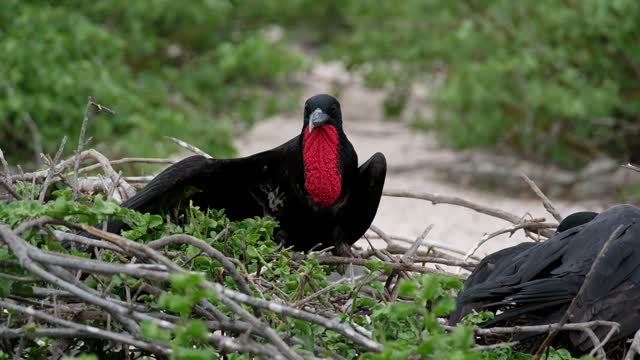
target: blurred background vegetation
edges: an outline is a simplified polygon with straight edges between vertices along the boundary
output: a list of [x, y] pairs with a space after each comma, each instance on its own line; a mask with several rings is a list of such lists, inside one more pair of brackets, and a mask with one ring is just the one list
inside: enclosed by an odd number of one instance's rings
[[[63, 134], [76, 138], [87, 94], [117, 111], [117, 116], [95, 118], [89, 131], [100, 148], [112, 155], [167, 155], [176, 148], [161, 137], [167, 135], [182, 138], [218, 156], [232, 155], [230, 140], [234, 132], [260, 119], [282, 111], [299, 111], [295, 81], [308, 70], [311, 57], [298, 49], [309, 49], [326, 60], [342, 60], [350, 70], [363, 75], [369, 86], [384, 89], [388, 95], [383, 109], [390, 118], [400, 115], [414, 86], [435, 86], [428, 101], [435, 109], [434, 119], [416, 121], [423, 128], [436, 131], [443, 143], [458, 147], [506, 147], [528, 158], [578, 168], [603, 153], [624, 160], [640, 153], [640, 3], [636, 0], [445, 1], [429, 0], [381, 1], [241, 0], [143, 1], [3, 0], [0, 15], [0, 136], [2, 149], [14, 159], [33, 159], [32, 136], [27, 116], [34, 120], [43, 138], [44, 150], [53, 153]], [[272, 36], [276, 27], [284, 36]]]

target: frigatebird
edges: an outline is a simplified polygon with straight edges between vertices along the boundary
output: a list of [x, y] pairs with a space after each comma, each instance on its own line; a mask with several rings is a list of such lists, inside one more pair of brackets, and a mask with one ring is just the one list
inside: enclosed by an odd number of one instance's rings
[[[321, 244], [322, 248], [333, 246], [333, 252], [339, 255], [352, 255], [351, 247], [368, 229], [378, 209], [386, 174], [386, 159], [382, 153], [376, 153], [359, 167], [357, 153], [343, 130], [341, 107], [337, 99], [330, 95], [320, 94], [306, 100], [301, 133], [278, 147], [246, 157], [229, 159], [208, 158], [204, 156], [191, 156], [165, 169], [138, 193], [121, 204], [136, 211], [156, 213], [167, 212], [191, 202], [202, 209], [225, 209], [225, 213], [232, 221], [257, 216], [271, 216], [279, 222], [274, 237], [298, 251], [307, 251]], [[117, 232], [124, 226], [120, 221], [110, 221], [108, 231]]]
[[[562, 225], [564, 230], [542, 243], [524, 243], [494, 253], [484, 258], [466, 281], [464, 291], [458, 295], [456, 310], [448, 317], [451, 324], [459, 322], [465, 315], [473, 310], [487, 310], [496, 311], [498, 315], [483, 326], [490, 326], [512, 324], [516, 323], [543, 324], [555, 323], [559, 321], [575, 297], [577, 306], [572, 313], [571, 322], [585, 322], [595, 320], [604, 320], [617, 322], [621, 325], [620, 330], [611, 340], [622, 339], [632, 336], [640, 327], [640, 208], [630, 205], [616, 205], [599, 214], [587, 212], [577, 214]], [[570, 332], [569, 339], [578, 350], [586, 351], [594, 346], [585, 332]], [[622, 231], [613, 239], [581, 292], [580, 288], [604, 244], [620, 225]], [[610, 329], [606, 327], [597, 327], [594, 332], [601, 340]]]

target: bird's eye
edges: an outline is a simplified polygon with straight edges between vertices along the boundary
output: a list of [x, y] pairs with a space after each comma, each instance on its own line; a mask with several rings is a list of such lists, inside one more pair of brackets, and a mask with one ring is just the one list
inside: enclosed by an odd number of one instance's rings
[[338, 108], [336, 104], [333, 104], [331, 107], [331, 111], [333, 114], [337, 114]]

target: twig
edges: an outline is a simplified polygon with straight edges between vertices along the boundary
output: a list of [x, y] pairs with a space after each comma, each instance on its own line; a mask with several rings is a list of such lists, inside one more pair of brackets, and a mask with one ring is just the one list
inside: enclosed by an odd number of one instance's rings
[[50, 182], [55, 172], [55, 168], [60, 161], [67, 139], [67, 136], [64, 136], [60, 144], [58, 151], [57, 151], [53, 160], [50, 166], [41, 189], [38, 200], [41, 203], [43, 203]]
[[93, 239], [72, 233], [55, 230], [53, 232], [55, 236], [58, 240], [62, 242], [66, 242], [70, 241], [94, 247], [102, 248], [122, 253], [125, 251], [112, 243], [106, 241]]
[[417, 251], [424, 241], [426, 237], [433, 228], [433, 223], [426, 228], [423, 232], [416, 240], [407, 251], [400, 259], [401, 262], [408, 263], [412, 262], [416, 255]]
[[468, 269], [472, 269], [477, 266], [477, 263], [469, 261], [453, 260], [440, 258], [436, 257], [426, 256], [416, 256], [413, 260], [414, 263], [431, 263], [444, 265], [451, 266], [455, 266], [462, 267]]
[[[412, 263], [415, 257], [418, 250], [424, 241], [426, 237], [433, 227], [432, 223], [426, 228], [420, 236], [419, 235], [409, 249], [398, 259], [400, 263]], [[395, 301], [399, 290], [396, 281], [396, 286], [392, 286], [393, 282], [400, 278], [405, 278], [408, 276], [396, 268], [389, 275], [385, 283], [385, 288], [387, 291], [388, 296], [391, 301]], [[389, 258], [395, 260], [397, 259], [389, 254]]]
[[77, 149], [75, 153], [75, 157], [73, 165], [73, 177], [72, 184], [73, 192], [72, 199], [76, 201], [79, 189], [78, 182], [78, 175], [80, 160], [80, 156], [86, 144], [85, 139], [86, 129], [91, 116], [91, 112], [92, 108], [96, 108], [98, 112], [104, 112], [112, 115], [116, 113], [111, 109], [94, 102], [94, 99], [89, 95], [85, 110], [79, 136]]
[[29, 113], [24, 113], [24, 120], [27, 126], [32, 134], [33, 138], [33, 148], [36, 162], [41, 165], [39, 154], [43, 153], [42, 138], [37, 125], [31, 117]]
[[[141, 158], [135, 157], [131, 158], [127, 157], [128, 158], [123, 158], [115, 160], [111, 160], [108, 162], [112, 165], [118, 165], [135, 163], [148, 164], [174, 164], [177, 162], [171, 159], [157, 158]], [[101, 168], [101, 164], [93, 164], [79, 169], [79, 173], [84, 173], [92, 171]]]
[[78, 142], [78, 146], [75, 153], [75, 157], [73, 169], [73, 173], [72, 184], [73, 192], [72, 199], [75, 201], [77, 198], [79, 189], [78, 182], [78, 173], [80, 161], [80, 155], [85, 145], [85, 135], [88, 122], [90, 117], [90, 113], [93, 102], [93, 98], [89, 95], [85, 110], [80, 131]]
[[542, 201], [545, 208], [558, 222], [562, 222], [563, 218], [552, 203], [548, 198], [530, 178], [522, 171], [521, 177], [530, 187], [534, 192]]
[[633, 360], [635, 356], [635, 355], [640, 353], [640, 330], [637, 330], [633, 338], [633, 340], [626, 355], [624, 360]]
[[302, 360], [302, 356], [293, 351], [276, 332], [275, 330], [267, 326], [247, 311], [223, 294], [218, 293], [219, 300], [233, 311], [243, 317], [243, 318], [257, 329], [265, 334], [267, 338], [271, 340], [275, 346], [286, 358], [296, 360]]
[[[28, 244], [14, 233], [7, 226], [0, 223], [0, 236], [19, 260], [22, 267], [49, 282], [62, 288], [88, 302], [95, 304], [104, 308], [125, 325], [128, 329], [137, 333], [138, 325], [126, 317], [129, 310], [110, 301], [87, 291], [75, 284], [57, 276], [58, 271], [54, 268], [51, 268], [47, 271], [40, 267], [32, 260], [30, 256], [35, 256], [38, 252], [30, 254], [30, 249], [37, 249]], [[63, 265], [70, 265], [67, 262]], [[57, 258], [52, 256], [52, 259]]]
[[103, 338], [118, 342], [129, 344], [151, 352], [157, 354], [168, 355], [172, 352], [168, 347], [148, 342], [141, 341], [136, 339], [131, 336], [125, 334], [117, 333], [87, 325], [82, 325], [66, 320], [60, 319], [56, 317], [34, 309], [25, 307], [0, 299], [0, 307], [24, 313], [47, 322], [75, 330], [85, 334], [99, 335]]
[[32, 282], [41, 282], [42, 280], [38, 278], [32, 277], [25, 277], [17, 276], [1, 272], [0, 273], [0, 279], [10, 280], [12, 281], [19, 282], [23, 282], [27, 283]]
[[349, 325], [330, 320], [323, 317], [282, 304], [278, 304], [264, 300], [248, 296], [239, 292], [226, 288], [219, 284], [205, 283], [205, 284], [213, 287], [218, 292], [232, 299], [241, 303], [269, 310], [281, 314], [320, 325], [330, 330], [336, 331], [369, 351], [380, 352], [384, 347], [379, 343], [368, 338], [359, 333]]
[[[411, 238], [404, 236], [393, 234], [388, 233], [384, 231], [375, 225], [371, 224], [369, 228], [372, 231], [376, 234], [388, 244], [392, 244], [394, 240], [400, 241], [411, 244], [415, 244], [415, 238]], [[433, 247], [445, 250], [462, 255], [466, 254], [465, 250], [457, 248], [441, 242], [432, 240], [424, 240], [422, 243], [423, 246]]]
[[638, 172], [640, 172], [640, 167], [635, 166], [630, 163], [629, 163], [625, 165], [621, 165], [621, 167], [632, 170]]
[[[223, 267], [230, 275], [234, 280], [242, 292], [248, 295], [253, 295], [245, 280], [235, 267], [235, 265], [222, 253], [203, 241], [197, 238], [184, 234], [175, 234], [147, 243], [150, 248], [155, 249], [175, 244], [188, 244], [198, 248], [205, 252], [209, 256], [219, 261]], [[214, 242], [226, 234], [226, 232], [222, 230], [213, 241]]]
[[[605, 255], [608, 248], [614, 239], [618, 238], [628, 226], [620, 224], [614, 231], [605, 242], [603, 246], [596, 257], [579, 290], [574, 297], [560, 321], [558, 322], [559, 326], [565, 325], [569, 319], [573, 317], [573, 312], [582, 293], [591, 280], [591, 277], [594, 271], [598, 266], [602, 259]], [[548, 334], [534, 355], [533, 359], [538, 360], [542, 355], [553, 339], [554, 339], [558, 332], [556, 329]], [[594, 343], [594, 347], [599, 345]]]
[[[610, 330], [607, 334], [601, 341], [596, 341], [600, 343], [590, 352], [589, 356], [593, 356], [596, 352], [603, 354], [603, 358], [606, 358], [606, 354], [603, 349], [604, 345], [608, 343], [608, 342], [613, 336], [613, 335], [619, 331], [619, 327], [616, 327], [612, 326]], [[596, 336], [596, 340], [598, 340], [597, 338]]]
[[7, 191], [12, 196], [17, 200], [22, 200], [22, 198], [16, 191], [13, 187], [10, 182], [7, 182], [7, 180], [3, 178], [0, 178], [0, 185], [2, 185]]
[[477, 351], [490, 350], [499, 348], [504, 347], [512, 347], [520, 343], [518, 342], [520, 341], [513, 341], [509, 342], [502, 342], [494, 344], [486, 345], [478, 345], [474, 346], [471, 350], [473, 351]]
[[397, 197], [419, 199], [425, 200], [430, 202], [434, 205], [441, 204], [448, 204], [460, 206], [468, 208], [480, 213], [498, 218], [514, 224], [520, 223], [521, 219], [520, 217], [502, 210], [481, 205], [472, 202], [458, 197], [435, 194], [424, 192], [416, 192], [405, 190], [398, 190], [393, 189], [389, 190], [384, 190], [382, 195], [393, 197]]
[[[320, 264], [346, 264], [361, 265], [365, 266], [373, 261], [372, 260], [359, 258], [353, 258], [334, 256], [321, 256], [317, 258], [317, 259]], [[426, 274], [443, 273], [438, 270], [406, 263], [383, 261], [382, 260], [382, 264], [396, 270], [421, 273]]]
[[345, 282], [349, 278], [344, 277], [323, 288], [294, 303], [293, 302], [292, 307], [299, 308], [308, 302], [319, 296], [324, 294], [330, 291], [339, 285]]
[[10, 186], [12, 183], [12, 177], [9, 165], [4, 156], [4, 154], [1, 148], [0, 149], [0, 163], [2, 166], [5, 179], [6, 183]]
[[490, 234], [486, 234], [478, 241], [474, 245], [465, 255], [464, 259], [465, 261], [475, 254], [476, 251], [485, 243], [489, 240], [503, 234], [508, 233], [511, 235], [520, 229], [534, 230], [535, 229], [546, 229], [557, 228], [558, 224], [553, 223], [531, 222], [524, 222], [524, 223], [512, 225], [494, 232]]
[[[620, 324], [616, 322], [600, 320], [595, 320], [593, 321], [578, 323], [567, 323], [563, 325], [557, 323], [541, 325], [518, 326], [506, 327], [496, 327], [488, 328], [474, 327], [473, 330], [476, 335], [482, 336], [508, 334], [531, 333], [546, 333], [557, 329], [561, 331], [582, 331], [586, 328], [590, 328], [603, 326], [619, 328]], [[445, 329], [450, 331], [455, 329], [455, 326], [445, 325], [440, 325]]]
[[170, 140], [179, 146], [196, 154], [199, 155], [203, 156], [207, 158], [213, 158], [213, 157], [197, 147], [177, 138], [167, 136], [166, 138]]

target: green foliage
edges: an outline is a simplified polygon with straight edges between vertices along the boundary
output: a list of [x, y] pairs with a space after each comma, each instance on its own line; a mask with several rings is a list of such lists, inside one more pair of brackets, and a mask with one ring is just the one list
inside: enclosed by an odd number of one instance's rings
[[474, 310], [468, 314], [462, 319], [462, 323], [469, 326], [473, 326], [481, 324], [485, 322], [494, 318], [495, 314], [489, 311], [485, 311], [477, 312]]
[[[529, 359], [530, 355], [518, 353], [509, 347], [476, 352], [472, 326], [493, 317], [489, 312], [473, 313], [465, 318], [462, 325], [448, 332], [437, 321], [455, 308], [454, 294], [462, 287], [462, 279], [440, 275], [426, 275], [409, 278], [400, 282], [397, 301], [386, 302], [384, 281], [378, 279], [391, 270], [378, 261], [371, 261], [364, 279], [355, 284], [343, 283], [322, 294], [316, 292], [330, 285], [328, 275], [335, 271], [335, 267], [320, 264], [315, 256], [297, 257], [274, 241], [273, 232], [277, 224], [272, 218], [255, 218], [232, 222], [219, 210], [203, 210], [190, 205], [181, 223], [167, 222], [161, 217], [124, 209], [100, 196], [82, 198], [72, 202], [70, 191], [65, 189], [54, 192], [51, 200], [43, 204], [30, 200], [0, 202], [0, 222], [16, 228], [23, 221], [44, 216], [96, 224], [111, 216], [125, 221], [131, 228], [124, 233], [137, 236], [138, 241], [145, 242], [173, 234], [187, 234], [201, 239], [229, 257], [238, 260], [236, 266], [241, 273], [252, 274], [254, 295], [269, 300], [295, 303], [313, 294], [314, 306], [339, 309], [336, 313], [339, 320], [367, 329], [385, 347], [381, 353], [367, 353], [338, 333], [315, 324], [282, 316], [272, 312], [264, 311], [261, 319], [288, 339], [296, 339], [295, 349], [326, 357], [358, 358], [372, 360], [410, 359], [419, 356], [426, 359], [465, 359], [474, 360]], [[210, 330], [195, 309], [197, 302], [206, 299], [228, 316], [234, 316], [218, 299], [214, 290], [202, 284], [205, 280], [213, 281], [234, 289], [239, 287], [217, 260], [201, 253], [199, 248], [186, 244], [174, 244], [163, 249], [169, 258], [187, 271], [171, 274], [168, 284], [157, 283], [162, 293], [138, 291], [144, 281], [124, 274], [109, 276], [96, 274], [88, 275], [82, 280], [84, 285], [96, 289], [111, 289], [111, 295], [124, 301], [133, 293], [137, 294], [132, 300], [154, 312], [176, 317], [175, 326], [153, 320], [140, 322], [142, 336], [171, 346], [173, 359], [215, 359], [221, 357], [208, 342]], [[68, 251], [47, 233], [31, 230], [22, 234], [33, 245], [45, 250], [78, 256], [91, 256], [73, 249]], [[1, 279], [0, 284], [0, 297], [27, 297], [33, 295], [32, 283]], [[78, 353], [95, 353], [96, 349], [110, 356], [117, 356], [120, 347], [111, 348], [100, 342], [92, 344], [88, 339], [76, 338], [68, 345]], [[32, 276], [20, 267], [15, 256], [6, 245], [0, 245], [0, 263], [7, 264], [2, 272], [15, 276], [25, 277]], [[24, 351], [32, 358], [46, 358], [52, 338], [26, 341]], [[130, 262], [104, 248], [100, 254], [102, 261], [118, 263]], [[565, 350], [551, 350], [549, 360], [572, 360], [571, 355]], [[41, 324], [33, 320], [20, 326], [28, 332], [34, 332]], [[250, 359], [250, 355], [226, 354], [229, 359]], [[54, 287], [48, 283], [37, 285]], [[260, 283], [263, 289], [254, 288]]]
[[[532, 355], [524, 353], [515, 352], [511, 347], [501, 347], [496, 349], [482, 351], [482, 360], [528, 360], [532, 359]], [[575, 358], [565, 349], [558, 349], [551, 348], [540, 358], [543, 360], [595, 360], [595, 357], [583, 356], [579, 358]]]
[[[115, 116], [94, 118], [90, 124], [90, 132], [98, 143], [109, 142], [107, 150], [112, 153], [130, 152], [134, 148], [137, 155], [160, 155], [175, 151], [175, 146], [161, 136], [173, 136], [185, 139], [214, 154], [230, 155], [231, 121], [241, 120], [246, 124], [292, 104], [287, 89], [290, 75], [302, 68], [302, 59], [280, 43], [268, 39], [263, 32], [270, 19], [257, 16], [263, 7], [268, 11], [271, 3], [246, 5], [243, 1], [207, 0], [190, 1], [188, 5], [164, 0], [132, 2], [122, 0], [90, 2], [71, 0], [48, 2], [37, 0], [8, 0], [3, 2], [0, 23], [0, 133], [7, 156], [30, 157], [33, 141], [25, 117], [29, 114], [36, 123], [43, 140], [45, 151], [54, 152], [62, 135], [77, 137], [87, 96], [92, 94], [99, 103], [117, 110]], [[279, 91], [270, 91], [277, 84]]]
[[350, 67], [363, 70], [371, 86], [389, 88], [388, 110], [398, 113], [414, 78], [423, 79], [436, 68], [446, 68], [443, 84], [431, 93], [436, 110], [436, 125], [441, 138], [457, 147], [507, 145], [526, 155], [574, 167], [602, 151], [609, 151], [616, 156], [627, 155], [637, 149], [640, 130], [637, 126], [640, 112], [640, 44], [637, 40], [640, 33], [640, 23], [634, 20], [640, 16], [640, 3], [634, 0], [599, 1], [595, 0], [561, 2], [550, 0], [524, 2], [507, 0], [483, 1], [459, 1], [413, 0], [383, 3], [365, 0], [344, 4], [340, 18], [346, 25], [342, 35], [329, 44], [330, 53], [347, 61]]
[[403, 281], [399, 284], [399, 297], [408, 300], [385, 305], [377, 305], [372, 312], [372, 324], [376, 338], [385, 344], [385, 350], [378, 354], [364, 354], [363, 359], [379, 360], [404, 359], [417, 355], [438, 359], [479, 359], [480, 353], [470, 351], [474, 343], [473, 333], [469, 327], [459, 327], [448, 333], [438, 324], [437, 318], [445, 315], [455, 308], [455, 300], [451, 293], [453, 289], [462, 289], [462, 283], [460, 279], [436, 275], [427, 275]]

